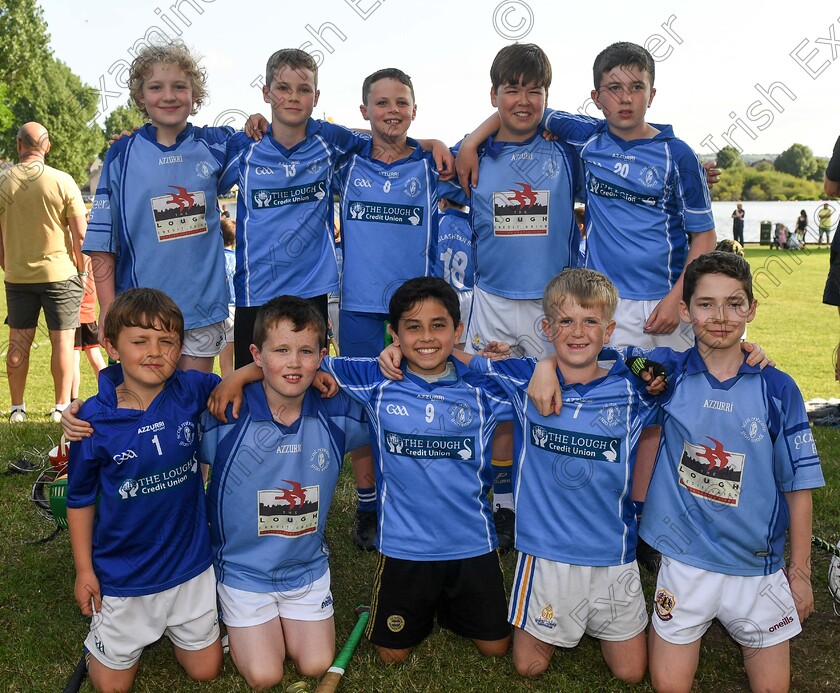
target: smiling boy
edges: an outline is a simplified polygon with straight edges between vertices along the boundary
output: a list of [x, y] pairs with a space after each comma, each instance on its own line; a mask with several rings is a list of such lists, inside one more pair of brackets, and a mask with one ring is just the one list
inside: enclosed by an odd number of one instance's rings
[[375, 359], [324, 358], [324, 368], [335, 376], [342, 390], [365, 406], [376, 463], [379, 527], [377, 547], [380, 552], [367, 635], [383, 662], [401, 662], [431, 631], [436, 614], [440, 625], [474, 642], [483, 656], [500, 656], [506, 652], [510, 637], [502, 576], [488, 495], [492, 481], [490, 441], [499, 418], [510, 418], [510, 404], [494, 384], [450, 357], [462, 331], [457, 294], [442, 278], [422, 277], [406, 281], [392, 296], [389, 306], [390, 331], [404, 359], [404, 379], [396, 383], [382, 376]]

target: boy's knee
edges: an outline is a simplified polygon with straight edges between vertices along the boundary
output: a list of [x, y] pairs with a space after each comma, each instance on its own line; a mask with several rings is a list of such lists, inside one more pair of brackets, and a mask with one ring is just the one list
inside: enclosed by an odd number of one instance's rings
[[629, 684], [637, 684], [642, 682], [645, 676], [646, 670], [646, 666], [643, 664], [631, 664], [618, 667], [616, 667], [611, 670], [614, 677], [619, 680]]
[[376, 651], [381, 663], [390, 665], [391, 664], [399, 664], [407, 658], [411, 652], [413, 648], [395, 649], [373, 645]]
[[509, 636], [499, 640], [473, 640], [480, 654], [487, 657], [500, 657], [505, 655], [508, 651], [511, 639]]
[[514, 667], [518, 675], [528, 678], [536, 677], [544, 673], [549, 666], [549, 662], [541, 658], [525, 657], [518, 657], [514, 656], [513, 661]]
[[301, 661], [294, 661], [297, 672], [303, 676], [313, 678], [321, 678], [327, 671], [332, 663], [332, 659], [318, 658], [311, 657]]
[[282, 667], [278, 676], [276, 672], [251, 672], [247, 674], [243, 674], [243, 677], [250, 688], [256, 691], [260, 691], [267, 690], [279, 684], [283, 677]]

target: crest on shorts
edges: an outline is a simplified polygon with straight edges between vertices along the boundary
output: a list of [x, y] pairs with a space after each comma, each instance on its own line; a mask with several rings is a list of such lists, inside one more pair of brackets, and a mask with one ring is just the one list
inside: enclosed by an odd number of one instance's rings
[[544, 628], [552, 629], [557, 626], [553, 605], [549, 604], [542, 609], [539, 617], [534, 620], [540, 626]]
[[386, 621], [388, 629], [395, 633], [400, 632], [405, 626], [405, 620], [403, 616], [397, 614], [389, 615]]
[[662, 621], [667, 621], [672, 619], [672, 612], [676, 605], [676, 600], [675, 596], [664, 589], [658, 589], [654, 601], [656, 614]]

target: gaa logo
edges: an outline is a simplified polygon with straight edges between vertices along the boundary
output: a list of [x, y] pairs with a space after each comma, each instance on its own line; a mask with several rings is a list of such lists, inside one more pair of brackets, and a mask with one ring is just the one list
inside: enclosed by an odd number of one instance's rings
[[118, 454], [113, 456], [113, 459], [118, 465], [130, 459], [133, 459], [137, 457], [136, 453], [130, 449]]
[[356, 187], [371, 188], [372, 184], [370, 180], [362, 178], [355, 178], [353, 181], [353, 185]]
[[256, 167], [255, 171], [255, 175], [273, 175], [274, 171], [269, 167], [259, 166], [261, 167]]
[[392, 404], [386, 405], [386, 411], [388, 414], [400, 416], [409, 416], [408, 410], [405, 406]]

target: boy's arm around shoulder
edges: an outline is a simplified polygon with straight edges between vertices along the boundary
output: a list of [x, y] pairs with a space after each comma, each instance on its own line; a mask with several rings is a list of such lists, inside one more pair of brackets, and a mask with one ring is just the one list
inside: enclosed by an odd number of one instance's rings
[[547, 108], [540, 125], [546, 130], [574, 147], [579, 148], [594, 134], [605, 127], [606, 120], [584, 115], [579, 115]]

